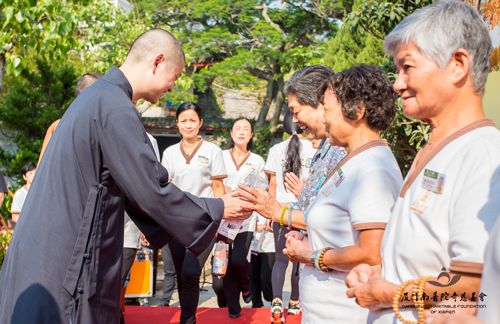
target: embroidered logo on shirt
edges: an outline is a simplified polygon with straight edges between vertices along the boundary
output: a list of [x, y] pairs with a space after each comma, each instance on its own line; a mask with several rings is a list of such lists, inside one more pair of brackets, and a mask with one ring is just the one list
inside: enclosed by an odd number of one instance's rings
[[421, 215], [423, 215], [427, 208], [428, 207], [426, 202], [428, 197], [431, 192], [430, 190], [426, 190], [422, 196], [417, 200], [413, 202], [411, 206], [411, 210], [416, 212]]
[[332, 192], [331, 190], [335, 183], [331, 183], [329, 186], [324, 188], [321, 192], [324, 196], [328, 198], [329, 196], [329, 194], [330, 196]]

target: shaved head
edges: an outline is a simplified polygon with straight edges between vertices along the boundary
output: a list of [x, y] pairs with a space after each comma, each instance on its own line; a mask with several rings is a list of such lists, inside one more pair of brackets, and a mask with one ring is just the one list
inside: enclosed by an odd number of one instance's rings
[[184, 52], [181, 45], [174, 35], [167, 31], [162, 29], [151, 29], [138, 36], [132, 45], [127, 56], [126, 61], [128, 63], [141, 63], [153, 59], [156, 54], [163, 53], [169, 67], [170, 66], [180, 64], [184, 64], [185, 60]]
[[78, 97], [83, 90], [84, 90], [89, 86], [99, 79], [100, 79], [100, 76], [92, 73], [87, 73], [82, 76], [77, 82], [75, 89], [75, 97]]

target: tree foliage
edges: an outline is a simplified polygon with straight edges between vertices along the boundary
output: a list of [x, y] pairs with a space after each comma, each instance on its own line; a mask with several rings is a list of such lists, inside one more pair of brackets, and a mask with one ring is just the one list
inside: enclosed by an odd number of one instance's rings
[[490, 63], [490, 72], [497, 71], [499, 71], [500, 69], [500, 47], [497, 47], [493, 49], [491, 58]]
[[12, 237], [12, 232], [8, 231], [4, 234], [5, 233], [0, 233], [0, 270], [1, 270], [8, 248], [9, 245]]
[[54, 120], [60, 119], [74, 98], [74, 87], [78, 77], [72, 65], [64, 66], [56, 66], [50, 65], [45, 61], [38, 60], [34, 71], [23, 69], [18, 78], [9, 78], [6, 84], [5, 94], [0, 99], [0, 117], [3, 137], [17, 150], [13, 152], [6, 148], [0, 146], [0, 165], [5, 167], [4, 174], [19, 180], [22, 166], [29, 162], [37, 162], [44, 136], [47, 129]]
[[18, 76], [33, 58], [42, 59], [48, 61], [64, 60], [70, 50], [80, 49], [83, 45], [75, 35], [80, 22], [85, 21], [80, 14], [82, 13], [81, 8], [85, 6], [100, 7], [92, 5], [92, 1], [75, 2], [64, 0], [60, 1], [50, 0], [43, 0], [39, 1], [33, 0], [26, 1], [8, 0], [0, 0], [0, 90], [2, 89], [4, 72]]
[[500, 25], [500, 0], [465, 0], [472, 4], [478, 11], [489, 28], [491, 30]]
[[245, 0], [233, 1], [211, 0], [175, 0], [159, 4], [159, 10], [152, 16], [156, 24], [166, 24], [176, 31], [177, 35], [193, 59], [194, 64], [209, 57], [215, 57], [221, 54], [225, 56], [223, 60], [216, 60], [203, 69], [193, 71], [195, 85], [203, 89], [208, 88], [215, 77], [223, 79], [226, 85], [241, 86], [256, 86], [261, 84], [260, 80], [266, 84], [266, 95], [263, 100], [257, 123], [258, 127], [263, 125], [272, 101], [276, 103], [277, 111], [272, 123], [277, 125], [279, 114], [284, 102], [283, 88], [285, 76], [291, 71], [321, 59], [321, 52], [316, 49], [329, 37], [336, 33], [337, 26], [333, 18], [342, 18], [345, 10], [349, 11], [352, 4], [352, 0], [338, 1], [327, 0], [293, 1], [282, 2], [280, 6], [274, 1]]
[[421, 8], [437, 1], [438, 0], [389, 0], [385, 1], [379, 0], [368, 0], [361, 10], [354, 10], [347, 15], [347, 20], [350, 24], [351, 32], [356, 32], [363, 36], [365, 32], [371, 35], [382, 40], [383, 40], [394, 27], [408, 15]]
[[[372, 0], [368, 0], [364, 6], [355, 8], [351, 13], [347, 15], [345, 22], [349, 26], [349, 30], [354, 34], [360, 36], [366, 36], [366, 34], [382, 41], [399, 22], [415, 11], [427, 5], [432, 4], [436, 0], [392, 0], [386, 1]], [[396, 118], [390, 128], [381, 134], [382, 138], [386, 138], [397, 160], [403, 174], [406, 175], [409, 170], [418, 150], [426, 143], [431, 130], [429, 126], [425, 122], [415, 119], [410, 119], [404, 116], [403, 108], [401, 104], [401, 100], [398, 100]], [[394, 82], [397, 76], [394, 64], [390, 61], [382, 66], [391, 81]]]
[[324, 58], [324, 63], [332, 68], [334, 71], [339, 72], [352, 66], [359, 63], [362, 63], [381, 66], [382, 65], [389, 61], [389, 59], [385, 54], [383, 47], [383, 41], [368, 34], [362, 36], [358, 34], [354, 34], [350, 32], [349, 23], [340, 29], [338, 33], [327, 45]]

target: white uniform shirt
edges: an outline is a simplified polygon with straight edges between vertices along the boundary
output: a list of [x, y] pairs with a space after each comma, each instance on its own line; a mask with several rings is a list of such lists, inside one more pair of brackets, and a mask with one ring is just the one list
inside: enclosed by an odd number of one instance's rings
[[[290, 142], [291, 137], [286, 140], [273, 146], [270, 150], [265, 167], [265, 172], [276, 176], [276, 200], [283, 203], [294, 202], [298, 200], [291, 191], [286, 190], [284, 185], [283, 170], [284, 164], [285, 162], [287, 149]], [[301, 173], [299, 179], [306, 178], [309, 176], [309, 169], [313, 157], [316, 151], [313, 147], [311, 142], [305, 139], [301, 139], [301, 149], [300, 156], [302, 163]]]
[[[264, 229], [259, 232], [254, 232], [254, 237], [256, 236], [259, 241], [257, 252], [260, 253], [275, 253], [275, 244], [274, 237], [273, 233], [269, 232], [264, 228]], [[265, 218], [259, 214], [258, 213], [257, 223], [265, 225], [266, 221], [266, 218]]]
[[11, 212], [18, 212], [20, 213], [28, 193], [28, 190], [23, 186], [19, 190], [18, 189], [14, 195], [11, 208]]
[[[384, 229], [391, 215], [392, 209], [402, 186], [403, 179], [398, 165], [385, 140], [374, 140], [349, 153], [333, 172], [341, 171], [343, 175], [343, 180], [335, 184], [337, 180], [335, 176], [327, 178], [317, 197], [306, 210], [305, 214], [309, 243], [313, 250], [319, 250], [326, 247], [341, 248], [359, 244], [359, 231], [373, 229]], [[303, 313], [302, 324], [331, 323], [365, 323], [368, 315], [368, 310], [357, 305], [354, 299], [347, 298], [345, 281], [348, 271], [333, 271], [326, 273], [319, 272], [311, 264], [306, 264], [301, 275], [300, 283], [300, 290]]]
[[[124, 248], [141, 249], [141, 233], [139, 229], [135, 224], [125, 212], [124, 229]], [[146, 133], [153, 147], [153, 149], [158, 160], [158, 162], [160, 158], [159, 151], [156, 139], [148, 133]]]
[[[485, 118], [474, 122], [446, 138], [417, 165], [412, 166], [396, 203], [382, 242], [382, 273], [388, 281], [399, 285], [410, 279], [416, 279], [420, 276], [438, 276], [443, 268], [453, 271], [481, 274], [486, 243], [500, 211], [500, 132], [491, 120]], [[441, 194], [422, 188], [425, 170], [433, 171], [445, 176]], [[377, 312], [370, 312], [369, 323], [393, 323], [396, 318], [392, 309]], [[404, 319], [413, 321], [417, 320], [417, 313], [412, 309], [399, 309]], [[449, 291], [445, 291], [451, 296], [454, 292], [451, 285]], [[456, 292], [459, 296], [464, 292]]]
[[[265, 162], [260, 156], [249, 151], [246, 157], [237, 166], [235, 160], [230, 150], [224, 150], [222, 152], [224, 163], [227, 173], [227, 178], [223, 179], [224, 185], [231, 187], [232, 191], [238, 189], [238, 185], [243, 182], [246, 177], [253, 171], [264, 179], [266, 179], [264, 171]], [[238, 232], [251, 232], [255, 231], [256, 223], [258, 214], [254, 212], [251, 217], [245, 220], [242, 225], [242, 229]]]
[[226, 178], [227, 175], [222, 155], [222, 151], [217, 145], [201, 140], [188, 158], [182, 147], [182, 142], [171, 146], [164, 151], [162, 159], [162, 164], [167, 170], [172, 183], [182, 190], [190, 193], [198, 197], [213, 198], [213, 193], [212, 180]]
[[154, 153], [155, 151], [155, 156], [156, 156], [158, 161], [160, 161], [160, 157], [159, 150], [158, 146], [157, 141], [153, 136], [148, 133], [146, 133], [153, 147]]

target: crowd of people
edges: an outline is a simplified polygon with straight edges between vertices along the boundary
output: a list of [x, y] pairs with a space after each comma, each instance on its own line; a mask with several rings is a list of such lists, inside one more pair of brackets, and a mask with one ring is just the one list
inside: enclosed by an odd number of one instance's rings
[[[482, 101], [491, 52], [491, 39], [477, 11], [469, 5], [455, 1], [445, 0], [419, 10], [403, 20], [385, 39], [384, 48], [393, 59], [398, 71], [398, 76], [393, 86], [379, 68], [364, 65], [356, 66], [328, 77], [318, 89], [317, 94], [323, 106], [325, 122], [330, 144], [345, 148], [347, 155], [329, 172], [314, 200], [302, 215], [283, 217], [287, 206], [260, 189], [241, 186], [247, 193], [242, 194], [262, 216], [296, 229], [305, 229], [307, 234], [296, 231], [288, 233], [284, 253], [292, 260], [305, 264], [300, 280], [303, 323], [333, 322], [338, 323], [473, 323], [481, 321], [492, 324], [499, 320], [496, 286], [498, 275], [498, 249], [495, 223], [499, 217], [500, 207], [497, 197], [500, 189], [499, 130], [484, 116]], [[395, 159], [380, 132], [388, 128], [395, 116], [396, 91], [401, 95], [405, 116], [425, 120], [432, 128], [428, 142], [418, 153], [404, 182]], [[298, 124], [309, 130], [308, 118], [301, 119], [304, 108], [292, 104], [290, 108]], [[458, 313], [476, 311], [478, 318]], [[439, 317], [443, 313], [457, 315]]]
[[[240, 297], [254, 307], [263, 307], [262, 297], [271, 303], [271, 323], [285, 323], [283, 292], [286, 270], [292, 260], [291, 292], [287, 315], [302, 314], [302, 323], [496, 323], [500, 318], [498, 290], [500, 207], [500, 132], [484, 114], [482, 103], [492, 48], [489, 32], [474, 7], [455, 0], [443, 0], [418, 10], [399, 23], [384, 41], [384, 49], [393, 59], [399, 75], [393, 85], [380, 67], [361, 64], [337, 73], [323, 65], [308, 66], [293, 73], [284, 87], [290, 112], [284, 117], [283, 128], [289, 138], [271, 147], [267, 161], [253, 152], [254, 123], [244, 116], [233, 121], [228, 149], [223, 150], [198, 136], [204, 116], [199, 105], [187, 101], [177, 108], [176, 119], [182, 141], [164, 150], [161, 160], [155, 140], [143, 130], [134, 105], [140, 97], [153, 102], [165, 91], [171, 91], [185, 61], [181, 46], [170, 33], [158, 29], [147, 32], [136, 39], [122, 68], [113, 68], [73, 102], [50, 142], [34, 182], [35, 163], [22, 168], [27, 184], [15, 194], [20, 198], [12, 208], [13, 218], [26, 201], [0, 277], [0, 322], [30, 323], [34, 320], [50, 323], [109, 323], [118, 321], [117, 300], [141, 240], [162, 251], [166, 277], [162, 306], [168, 306], [176, 276], [181, 310], [180, 323], [196, 323], [200, 277], [205, 262], [213, 255], [216, 233], [222, 219], [243, 221], [239, 232], [229, 244], [226, 275], [212, 277], [219, 307], [227, 307], [229, 317], [238, 318], [241, 312]], [[404, 180], [389, 143], [379, 135], [393, 123], [400, 94], [405, 116], [426, 121], [432, 130], [425, 146], [418, 153]], [[49, 239], [55, 243], [75, 242], [60, 252], [57, 266], [41, 257]], [[269, 189], [246, 186], [242, 183], [251, 173], [269, 181]], [[27, 266], [51, 270], [51, 278], [25, 272]], [[64, 164], [63, 181], [54, 181], [54, 172]], [[170, 45], [160, 50], [150, 48], [160, 39]], [[52, 231], [43, 232], [32, 224], [50, 224]], [[44, 233], [39, 241], [21, 239], [39, 232]], [[65, 192], [55, 198], [45, 195], [63, 187]], [[70, 215], [66, 221], [55, 221], [59, 215]], [[43, 237], [58, 232], [60, 237]], [[29, 311], [21, 306], [30, 301]], [[78, 198], [79, 206], [69, 204]]]

